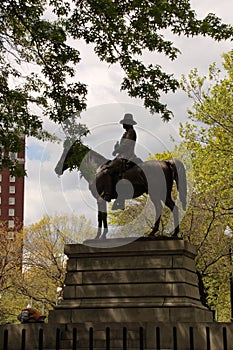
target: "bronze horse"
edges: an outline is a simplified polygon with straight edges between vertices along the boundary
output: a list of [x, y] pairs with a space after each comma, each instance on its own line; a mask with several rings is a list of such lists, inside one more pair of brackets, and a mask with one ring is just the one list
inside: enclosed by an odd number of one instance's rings
[[[149, 160], [136, 165], [129, 169], [124, 174], [124, 181], [128, 180], [133, 188], [133, 193], [127, 198], [127, 189], [124, 193], [125, 199], [136, 198], [145, 193], [149, 194], [151, 200], [154, 205], [156, 213], [155, 224], [149, 236], [153, 236], [158, 231], [162, 210], [162, 202], [172, 211], [174, 222], [174, 231], [173, 236], [177, 236], [179, 229], [179, 215], [178, 208], [171, 196], [173, 181], [175, 180], [182, 205], [183, 210], [186, 210], [187, 185], [185, 169], [183, 163], [176, 159], [165, 161]], [[72, 170], [77, 169], [89, 184], [89, 188], [93, 196], [96, 198], [98, 207], [98, 230], [96, 238], [106, 238], [108, 230], [107, 221], [107, 208], [106, 201], [100, 196], [104, 192], [105, 180], [105, 176], [103, 169], [108, 161], [105, 157], [83, 145], [80, 141], [70, 142], [67, 139], [64, 143], [64, 149], [61, 157], [55, 169], [56, 175], [62, 175], [64, 171], [68, 169]], [[119, 195], [115, 190], [115, 199]], [[102, 234], [102, 224], [105, 227]]]

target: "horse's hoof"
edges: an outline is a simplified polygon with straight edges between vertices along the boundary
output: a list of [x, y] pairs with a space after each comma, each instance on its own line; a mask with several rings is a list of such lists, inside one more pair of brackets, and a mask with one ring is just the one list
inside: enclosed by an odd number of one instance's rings
[[100, 239], [102, 240], [106, 240], [107, 238], [108, 229], [106, 228], [105, 228], [102, 235], [101, 235]]
[[98, 239], [102, 240], [106, 240], [107, 239], [106, 234], [102, 234], [100, 238]]
[[178, 234], [176, 233], [174, 233], [170, 236], [174, 239], [179, 239]]
[[102, 241], [107, 240], [106, 236], [101, 236], [100, 239]]
[[155, 233], [152, 232], [146, 237], [151, 238], [155, 238]]
[[178, 236], [179, 230], [175, 229], [177, 230], [174, 230], [173, 234], [170, 236], [174, 238], [178, 238]]
[[98, 230], [96, 237], [93, 239], [99, 239], [101, 236], [101, 230]]

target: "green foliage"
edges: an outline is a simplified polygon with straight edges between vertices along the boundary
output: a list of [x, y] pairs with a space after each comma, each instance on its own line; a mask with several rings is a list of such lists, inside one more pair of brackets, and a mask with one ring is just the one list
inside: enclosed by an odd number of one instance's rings
[[[189, 111], [191, 119], [202, 124], [193, 125], [189, 123], [185, 125], [181, 126], [181, 134], [184, 138], [187, 149], [192, 152], [194, 172], [195, 170], [196, 191], [204, 203], [208, 197], [208, 202], [205, 206], [214, 207], [216, 211], [215, 216], [223, 216], [225, 226], [233, 227], [232, 214], [233, 214], [232, 191], [233, 168], [232, 167], [233, 155], [232, 146], [233, 124], [233, 114], [232, 85], [232, 75], [227, 71], [228, 75], [221, 79], [219, 70], [212, 64], [209, 71], [209, 77], [199, 78], [196, 70], [191, 72], [189, 78], [189, 84], [185, 78], [182, 83], [183, 87], [194, 100], [193, 110]], [[224, 55], [225, 61], [225, 68], [229, 68], [229, 61], [233, 64], [232, 55], [232, 51], [228, 55]], [[210, 83], [207, 89], [204, 84], [208, 79]]]
[[0, 316], [0, 324], [1, 324], [12, 323], [10, 324], [18, 323], [17, 316], [21, 311], [23, 308], [27, 307], [29, 300], [27, 300], [24, 296], [17, 292], [14, 288], [10, 288], [6, 293], [6, 291], [1, 294], [0, 303], [0, 307], [1, 311]]
[[0, 318], [0, 324], [17, 321], [16, 316], [22, 305], [22, 298], [14, 287], [15, 281], [21, 273], [22, 261], [22, 248], [23, 236], [22, 232], [9, 232], [5, 223], [1, 222], [0, 235], [0, 311], [1, 309]]
[[209, 67], [209, 76], [199, 77], [197, 69], [192, 70], [187, 80], [184, 76], [181, 83], [183, 88], [194, 101], [192, 110], [189, 111], [189, 117], [198, 124], [187, 123], [180, 128], [181, 135], [187, 148], [192, 154], [192, 161], [195, 183], [191, 205], [183, 222], [183, 232], [186, 238], [196, 245], [198, 249], [197, 265], [204, 278], [209, 295], [209, 304], [217, 313], [217, 320], [229, 320], [230, 315], [229, 298], [229, 275], [230, 271], [229, 258], [229, 249], [232, 243], [224, 234], [227, 228], [232, 231], [233, 225], [233, 170], [232, 166], [233, 158], [232, 145], [233, 123], [232, 77], [233, 56], [232, 51], [223, 55], [226, 74], [224, 78], [222, 72], [214, 64]]
[[[85, 84], [71, 82], [71, 78], [75, 75], [74, 67], [80, 60], [78, 51], [67, 45], [67, 35], [62, 25], [55, 21], [48, 21], [43, 18], [47, 5], [46, 1], [21, 1], [3, 1], [0, 5], [1, 18], [0, 23], [1, 48], [0, 63], [1, 68], [0, 79], [0, 126], [0, 142], [6, 152], [19, 152], [21, 135], [32, 136], [42, 139], [51, 139], [51, 135], [44, 130], [42, 114], [61, 125], [71, 114], [75, 114], [85, 108], [85, 96], [87, 92]], [[9, 167], [14, 174], [17, 165], [10, 160], [6, 161], [4, 154], [1, 167]], [[78, 137], [83, 135], [81, 130]], [[27, 68], [28, 72], [24, 73]]]
[[[188, 180], [188, 189], [191, 200], [187, 211], [180, 225], [180, 230], [184, 238], [196, 246], [197, 252], [196, 265], [203, 279], [208, 296], [207, 301], [212, 310], [215, 310], [215, 316], [217, 321], [230, 321], [230, 297], [229, 278], [232, 267], [230, 260], [229, 249], [233, 247], [233, 237], [226, 236], [227, 231], [232, 233], [233, 227], [233, 156], [232, 145], [233, 123], [233, 97], [232, 92], [233, 76], [232, 72], [233, 62], [233, 51], [223, 55], [224, 59], [223, 65], [226, 71], [225, 77], [222, 71], [213, 64], [209, 67], [209, 76], [199, 77], [197, 69], [192, 70], [187, 78], [183, 77], [181, 85], [193, 102], [193, 109], [188, 111], [190, 122], [180, 126], [180, 134], [183, 139], [182, 143], [170, 154], [165, 153], [150, 155], [150, 159], [168, 159], [172, 157], [182, 159], [186, 166], [186, 173]], [[126, 213], [122, 212], [118, 218], [112, 219], [112, 223], [116, 225], [127, 225], [127, 219], [125, 215], [134, 219], [142, 212], [146, 200], [142, 198], [139, 203], [126, 208]], [[167, 218], [166, 214], [162, 217], [161, 230], [166, 234], [165, 230]], [[130, 229], [134, 232], [133, 224]], [[140, 233], [145, 233], [143, 228]]]
[[153, 205], [146, 194], [145, 194], [135, 199], [126, 201], [126, 207], [124, 211], [119, 211], [115, 212], [111, 211], [111, 205], [108, 215], [109, 224], [119, 228], [114, 230], [114, 239], [117, 235], [117, 231], [120, 230], [120, 237], [128, 237], [132, 236], [134, 237], [138, 236], [142, 236], [142, 233], [146, 235], [150, 231], [154, 224], [154, 210]]
[[[146, 50], [164, 54], [173, 61], [178, 55], [179, 51], [170, 40], [166, 40], [162, 32], [169, 29], [172, 34], [189, 36], [200, 35], [207, 35], [216, 40], [232, 38], [233, 29], [230, 25], [222, 24], [220, 19], [211, 13], [202, 20], [198, 19], [188, 0], [171, 0], [149, 1], [127, 0], [115, 1], [111, 0], [79, 1], [52, 0], [48, 1], [30, 0], [5, 0], [0, 2], [0, 47], [1, 51], [0, 58], [0, 141], [6, 152], [14, 152], [19, 151], [21, 135], [37, 137], [44, 140], [52, 137], [44, 130], [43, 115], [55, 122], [65, 127], [64, 122], [79, 114], [86, 106], [87, 86], [83, 83], [79, 82], [76, 76], [76, 66], [81, 60], [79, 51], [68, 44], [68, 39], [83, 39], [88, 44], [93, 42], [95, 52], [101, 60], [111, 64], [119, 64], [125, 73], [121, 86], [121, 90], [126, 90], [131, 97], [141, 98], [144, 102], [145, 107], [154, 112], [159, 112], [164, 120], [169, 120], [172, 113], [160, 100], [161, 93], [175, 92], [179, 84], [172, 74], [165, 73], [160, 66], [151, 64], [147, 66], [139, 59]], [[73, 131], [78, 139], [87, 134], [87, 128], [83, 124], [75, 122]], [[3, 157], [1, 167], [9, 167], [14, 172], [19, 165]], [[48, 5], [53, 14], [50, 20], [46, 20]]]
[[66, 257], [63, 252], [65, 244], [80, 242], [94, 236], [95, 232], [91, 226], [91, 222], [86, 220], [85, 216], [70, 216], [65, 215], [56, 217], [45, 216], [37, 223], [32, 225], [25, 229], [24, 250], [24, 271], [22, 278], [18, 287], [24, 295], [31, 297], [35, 300], [39, 301], [44, 298], [48, 307], [55, 306], [56, 292], [58, 287], [63, 288], [66, 268]]
[[1, 227], [0, 228], [0, 294], [5, 291], [9, 290], [13, 284], [15, 274], [21, 269], [22, 253], [22, 248], [23, 236], [21, 232], [9, 232], [8, 228], [4, 223], [0, 222]]
[[155, 2], [153, 1], [138, 1], [124, 0], [120, 1], [102, 0], [100, 1], [86, 1], [76, 2], [73, 10], [66, 24], [67, 30], [76, 39], [84, 38], [87, 43], [94, 43], [95, 47], [95, 51], [101, 59], [111, 64], [115, 63], [119, 63], [125, 72], [125, 76], [122, 83], [121, 88], [128, 91], [129, 95], [133, 97], [139, 97], [144, 100], [144, 105], [153, 112], [159, 112], [164, 120], [170, 120], [171, 113], [164, 104], [160, 103], [160, 96], [161, 92], [175, 91], [178, 86], [178, 82], [172, 75], [165, 73], [159, 65], [151, 65], [146, 66], [139, 58], [145, 50], [153, 52], [156, 51], [165, 54], [169, 59], [174, 60], [180, 52], [173, 44], [170, 40], [166, 40], [161, 32], [168, 28], [175, 35], [179, 35], [183, 34], [186, 36], [203, 35], [207, 35], [217, 40], [225, 39], [232, 37], [233, 32], [232, 27], [221, 23], [220, 19], [212, 14], [207, 15], [203, 20], [197, 20], [195, 12], [191, 9], [190, 2], [186, 0], [178, 1], [170, 1], [164, 0]]
[[[26, 307], [33, 299], [33, 306], [41, 311], [43, 302], [47, 314], [49, 309], [55, 306], [56, 301], [61, 295], [57, 288], [63, 289], [64, 285], [67, 258], [64, 254], [64, 244], [81, 242], [86, 239], [93, 237], [96, 233], [92, 227], [90, 221], [86, 220], [85, 216], [73, 216], [61, 215], [52, 217], [48, 216], [44, 216], [38, 223], [33, 224], [26, 228], [23, 235], [16, 231], [14, 240], [4, 239], [0, 239], [1, 248], [0, 259], [0, 304], [1, 310], [0, 323], [13, 323], [17, 322], [17, 316], [22, 309]], [[7, 234], [6, 230], [1, 232], [3, 233]], [[22, 241], [24, 243], [22, 252]]]

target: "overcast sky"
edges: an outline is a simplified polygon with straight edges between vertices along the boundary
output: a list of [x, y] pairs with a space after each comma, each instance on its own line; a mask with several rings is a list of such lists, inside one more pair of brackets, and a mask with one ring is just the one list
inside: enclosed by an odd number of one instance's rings
[[[168, 149], [172, 149], [173, 145], [169, 135], [173, 136], [178, 144], [180, 140], [178, 131], [179, 123], [187, 120], [187, 108], [192, 104], [183, 92], [179, 91], [174, 94], [170, 93], [163, 99], [174, 114], [174, 118], [168, 123], [163, 123], [157, 115], [152, 115], [142, 107], [142, 101], [129, 98], [125, 92], [121, 92], [119, 88], [124, 74], [118, 66], [111, 66], [99, 61], [93, 52], [92, 47], [88, 47], [83, 41], [73, 43], [81, 53], [82, 60], [78, 67], [78, 79], [88, 85], [87, 110], [83, 112], [81, 121], [87, 124], [91, 132], [90, 136], [85, 140], [85, 144], [110, 159], [115, 142], [121, 138], [123, 130], [119, 122], [127, 111], [132, 113], [137, 122], [136, 129], [138, 137], [136, 153], [145, 159], [148, 155]], [[25, 181], [25, 226], [41, 219], [44, 214], [84, 214], [93, 220], [93, 225], [96, 226], [96, 204], [90, 193], [86, 181], [81, 181], [77, 172], [68, 173], [59, 178], [55, 174], [54, 169], [62, 151], [62, 144], [43, 143], [33, 139], [27, 139], [27, 154], [26, 167], [28, 176]], [[221, 42], [215, 42], [209, 38], [197, 37], [188, 39], [183, 37], [171, 38], [182, 53], [175, 62], [171, 62], [166, 57], [156, 54], [145, 54], [143, 58], [146, 63], [160, 64], [166, 72], [173, 73], [178, 80], [182, 74], [187, 74], [196, 66], [202, 75], [208, 73], [208, 66], [215, 61], [221, 68], [222, 58], [222, 53], [230, 51], [232, 47], [231, 41]], [[190, 2], [200, 18], [211, 12], [222, 18], [226, 23], [232, 23], [232, 13], [233, 9], [232, 0], [194, 0]], [[54, 131], [56, 135], [62, 136], [61, 130], [48, 123], [48, 128]]]

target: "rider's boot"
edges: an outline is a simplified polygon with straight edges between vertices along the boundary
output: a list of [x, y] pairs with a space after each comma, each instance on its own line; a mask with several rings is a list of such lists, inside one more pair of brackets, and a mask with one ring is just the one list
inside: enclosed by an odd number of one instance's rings
[[113, 204], [112, 209], [113, 210], [124, 210], [125, 208], [125, 200], [122, 198], [118, 198], [120, 199], [116, 199]]
[[101, 194], [101, 196], [105, 201], [110, 202], [112, 198], [113, 187], [112, 183], [112, 179], [111, 175], [107, 174], [106, 174], [104, 179], [105, 181], [105, 186], [104, 190]]

